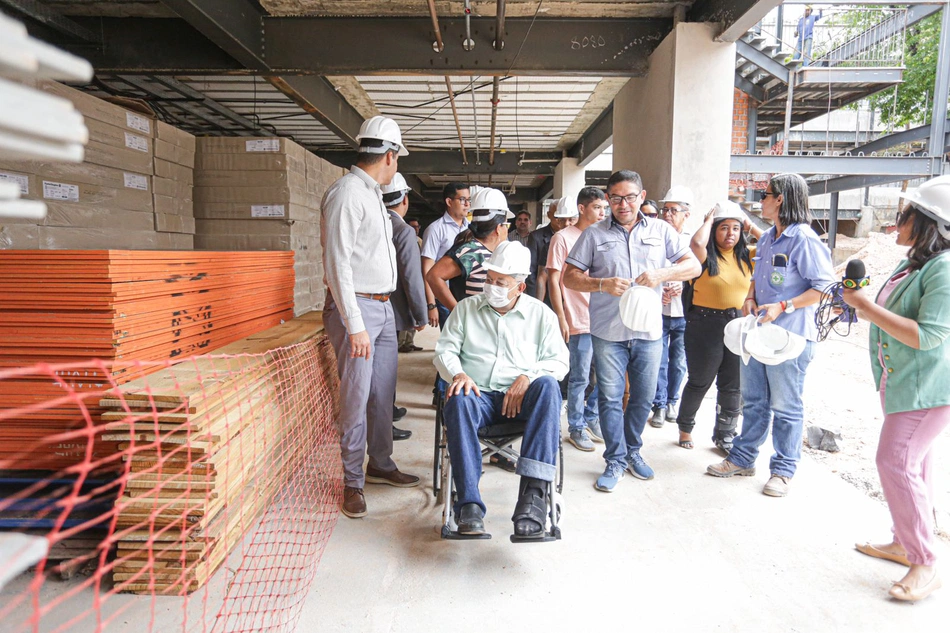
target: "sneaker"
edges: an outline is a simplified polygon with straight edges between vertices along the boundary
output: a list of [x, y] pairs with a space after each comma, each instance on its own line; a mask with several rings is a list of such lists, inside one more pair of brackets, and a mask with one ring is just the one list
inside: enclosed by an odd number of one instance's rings
[[647, 465], [639, 453], [639, 451], [628, 456], [628, 460], [627, 471], [635, 477], [641, 480], [649, 480], [653, 479], [655, 474], [653, 469]]
[[653, 415], [649, 422], [650, 426], [657, 428], [661, 428], [664, 426], [666, 415], [666, 407], [655, 407]]
[[596, 443], [604, 443], [603, 434], [601, 428], [600, 419], [596, 419], [587, 422], [587, 431], [591, 440]]
[[604, 492], [612, 492], [618, 483], [624, 476], [624, 471], [620, 464], [615, 462], [608, 462], [604, 472], [596, 481], [594, 485], [596, 490]]
[[595, 450], [593, 443], [589, 437], [587, 429], [579, 429], [570, 432], [568, 440], [573, 446], [579, 450], [586, 452], [591, 452]]
[[676, 423], [678, 415], [679, 403], [677, 402], [670, 402], [667, 406], [665, 417], [667, 422]]
[[735, 475], [744, 476], [755, 476], [755, 468], [742, 468], [726, 459], [721, 462], [707, 467], [707, 474], [723, 478], [731, 477]]
[[775, 475], [773, 474], [763, 489], [763, 494], [774, 497], [783, 497], [787, 495], [789, 487], [790, 478], [785, 476]]

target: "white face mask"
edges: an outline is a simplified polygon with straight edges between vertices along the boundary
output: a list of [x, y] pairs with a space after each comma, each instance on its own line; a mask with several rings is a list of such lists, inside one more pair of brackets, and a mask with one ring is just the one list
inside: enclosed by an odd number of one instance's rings
[[489, 305], [495, 308], [502, 308], [506, 306], [511, 302], [511, 298], [509, 296], [509, 289], [489, 284], [486, 283], [483, 287], [483, 292], [487, 297]]

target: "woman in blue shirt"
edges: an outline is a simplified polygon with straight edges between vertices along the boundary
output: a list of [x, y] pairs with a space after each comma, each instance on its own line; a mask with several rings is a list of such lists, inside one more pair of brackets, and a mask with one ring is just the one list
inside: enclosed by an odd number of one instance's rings
[[785, 496], [800, 459], [804, 424], [802, 394], [806, 370], [813, 357], [817, 331], [815, 323], [815, 307], [827, 287], [835, 281], [830, 251], [810, 226], [807, 182], [798, 174], [779, 174], [772, 177], [762, 197], [762, 217], [774, 224], [758, 241], [752, 282], [742, 310], [744, 315], [758, 314], [760, 323], [772, 323], [806, 340], [802, 354], [775, 364], [766, 364], [753, 357], [740, 370], [741, 392], [744, 403], [742, 429], [726, 459], [707, 468], [707, 473], [718, 477], [753, 476], [759, 448], [767, 438], [770, 428], [775, 452], [770, 461], [770, 478], [763, 490], [764, 494], [775, 497]]

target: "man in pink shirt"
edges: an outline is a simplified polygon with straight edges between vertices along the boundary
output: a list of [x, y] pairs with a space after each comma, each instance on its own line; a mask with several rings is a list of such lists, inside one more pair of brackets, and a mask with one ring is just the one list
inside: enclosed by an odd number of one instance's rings
[[591, 225], [604, 219], [608, 206], [605, 194], [597, 187], [584, 187], [575, 200], [565, 197], [558, 202], [566, 208], [558, 208], [558, 214], [571, 209], [578, 222], [555, 233], [551, 240], [546, 267], [548, 274], [548, 290], [552, 307], [557, 315], [561, 332], [570, 352], [570, 369], [568, 383], [567, 407], [569, 430], [568, 441], [581, 451], [590, 452], [595, 450], [593, 442], [603, 443], [598, 415], [597, 394], [596, 385], [585, 402], [585, 393], [589, 384], [593, 351], [590, 330], [589, 303], [589, 293], [576, 291], [565, 288], [562, 281], [562, 272], [565, 266], [567, 257], [584, 230]]

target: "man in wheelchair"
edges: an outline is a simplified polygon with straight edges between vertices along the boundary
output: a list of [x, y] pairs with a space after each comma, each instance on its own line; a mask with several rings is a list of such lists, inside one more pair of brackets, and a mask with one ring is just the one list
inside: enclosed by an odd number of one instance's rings
[[555, 480], [562, 402], [558, 382], [569, 370], [568, 350], [561, 336], [555, 314], [541, 302], [525, 294], [525, 280], [530, 271], [530, 252], [518, 242], [504, 242], [497, 246], [485, 267], [488, 271], [483, 294], [463, 299], [451, 314], [436, 346], [434, 363], [448, 385], [443, 412], [454, 481], [458, 497], [453, 511], [458, 518], [458, 534], [470, 536], [485, 534], [485, 507], [478, 489], [482, 468], [482, 456], [477, 430], [487, 425], [516, 421], [523, 422], [525, 426], [517, 472], [521, 477], [519, 494], [512, 519], [516, 537], [542, 537], [545, 528], [546, 510], [544, 489]]

